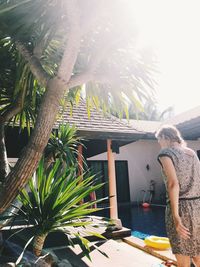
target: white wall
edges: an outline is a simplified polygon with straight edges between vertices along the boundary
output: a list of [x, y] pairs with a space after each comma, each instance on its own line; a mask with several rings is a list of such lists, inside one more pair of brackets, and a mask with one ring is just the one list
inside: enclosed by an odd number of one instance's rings
[[[156, 182], [155, 187], [155, 199], [157, 202], [160, 198], [160, 195], [165, 193], [164, 185], [161, 176], [161, 169], [159, 164], [157, 160], [157, 155], [160, 148], [156, 140], [139, 140], [139, 141], [131, 143], [120, 148], [120, 154], [115, 154], [115, 160], [127, 160], [128, 162], [129, 181], [131, 202], [135, 202], [138, 200], [142, 200], [143, 192], [142, 194], [141, 190], [149, 191], [150, 180], [154, 180]], [[187, 141], [188, 147], [194, 148], [192, 149], [196, 150], [200, 150], [200, 141]], [[87, 159], [89, 160], [107, 160], [107, 153], [103, 153], [93, 157]], [[149, 171], [145, 168], [148, 163], [150, 167]]]
[[19, 158], [8, 158], [8, 161], [11, 166], [12, 166], [13, 168], [16, 163], [18, 159]]

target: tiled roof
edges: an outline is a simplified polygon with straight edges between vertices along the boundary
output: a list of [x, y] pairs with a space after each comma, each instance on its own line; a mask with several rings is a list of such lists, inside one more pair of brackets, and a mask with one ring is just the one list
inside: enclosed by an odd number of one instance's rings
[[173, 124], [177, 126], [177, 127], [181, 132], [184, 138], [188, 140], [196, 140], [200, 138], [200, 106], [198, 106], [194, 108], [178, 115], [171, 119], [166, 122], [172, 124]]
[[200, 106], [198, 106], [194, 108], [182, 113], [175, 116], [165, 121], [154, 121], [134, 120], [130, 120], [131, 125], [138, 130], [141, 130], [145, 132], [147, 137], [153, 137], [155, 132], [159, 129], [162, 125], [167, 124], [175, 125], [181, 132], [184, 138], [188, 140], [190, 139], [193, 140], [200, 138]]
[[66, 109], [62, 115], [62, 118], [57, 120], [54, 128], [57, 128], [59, 123], [63, 122], [68, 123], [71, 125], [75, 124], [81, 136], [86, 137], [89, 139], [103, 139], [110, 138], [118, 140], [134, 140], [143, 139], [154, 138], [154, 134], [159, 127], [164, 124], [172, 124], [176, 126], [181, 132], [185, 138], [190, 139], [196, 139], [200, 137], [200, 106], [177, 115], [165, 121], [155, 121], [133, 120], [128, 121], [123, 119], [123, 121], [109, 114], [103, 114], [103, 112], [92, 107], [89, 118], [88, 114], [87, 109], [85, 101], [82, 100], [78, 106], [74, 105], [71, 115], [70, 108]]
[[123, 139], [128, 137], [131, 139], [133, 139], [144, 136], [145, 132], [144, 131], [135, 129], [133, 126], [109, 114], [104, 115], [102, 111], [92, 107], [89, 118], [88, 114], [87, 109], [85, 101], [81, 101], [78, 105], [74, 105], [72, 111], [72, 115], [69, 108], [66, 109], [62, 115], [63, 116], [59, 119], [57, 121], [54, 128], [57, 128], [59, 123], [65, 122], [71, 125], [75, 124], [79, 132], [83, 135], [92, 138], [96, 137], [96, 139], [105, 137], [109, 138], [110, 137], [118, 139], [118, 138]]
[[200, 106], [198, 106], [194, 108], [186, 111], [171, 118], [164, 122], [167, 123], [172, 124], [177, 126], [183, 123], [185, 123], [192, 120], [197, 118], [200, 117]]

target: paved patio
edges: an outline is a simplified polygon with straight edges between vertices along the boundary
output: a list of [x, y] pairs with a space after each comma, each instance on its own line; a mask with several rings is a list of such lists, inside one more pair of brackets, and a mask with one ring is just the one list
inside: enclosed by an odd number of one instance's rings
[[[83, 237], [87, 237], [91, 242], [91, 252], [90, 254], [92, 261], [91, 261], [85, 256], [81, 250], [78, 245], [67, 247], [65, 235], [60, 233], [51, 233], [47, 239], [46, 245], [46, 249], [51, 253], [52, 251], [60, 261], [65, 259], [69, 261], [73, 267], [106, 267], [110, 266], [117, 267], [130, 267], [131, 265], [137, 267], [150, 267], [154, 264], [158, 264], [164, 261], [168, 260], [172, 260], [174, 264], [171, 266], [176, 266], [176, 262], [171, 250], [162, 251], [153, 249], [146, 246], [143, 240], [132, 236], [130, 236], [130, 229], [124, 228], [120, 230], [116, 231], [106, 231], [106, 227], [105, 222], [102, 217], [91, 216], [92, 224], [87, 226], [85, 229], [80, 227], [79, 232]], [[105, 240], [99, 239], [98, 236], [89, 235], [87, 234], [95, 231], [103, 235], [108, 239]], [[106, 257], [98, 251], [98, 249], [107, 255], [109, 257]], [[26, 238], [20, 234], [21, 239]], [[5, 226], [4, 231], [9, 230]], [[23, 226], [15, 226], [14, 228], [21, 227]], [[72, 227], [71, 232], [74, 231]], [[95, 227], [100, 225], [100, 227]]]
[[171, 249], [163, 250], [156, 249], [146, 246], [146, 245], [142, 239], [137, 238], [133, 236], [131, 236], [123, 238], [123, 241], [128, 244], [147, 253], [152, 255], [158, 258], [159, 258], [164, 261], [168, 261], [168, 260], [174, 263], [174, 265], [176, 265], [176, 261], [175, 257], [172, 253]]
[[[126, 243], [121, 240], [108, 240], [105, 242], [95, 242], [91, 244], [96, 245], [100, 250], [107, 254], [108, 258], [103, 255], [95, 248], [91, 246], [92, 251], [90, 254], [92, 261], [91, 261], [85, 256], [83, 254], [81, 250], [77, 245], [73, 248], [72, 247], [68, 248], [61, 248], [63, 249], [55, 248], [53, 249], [54, 253], [60, 258], [69, 260], [69, 261], [73, 267], [112, 267], [110, 266], [117, 267], [128, 267], [132, 266], [139, 267], [149, 267], [158, 264], [158, 265], [164, 261], [150, 254], [132, 246]], [[174, 266], [176, 265], [171, 265]]]

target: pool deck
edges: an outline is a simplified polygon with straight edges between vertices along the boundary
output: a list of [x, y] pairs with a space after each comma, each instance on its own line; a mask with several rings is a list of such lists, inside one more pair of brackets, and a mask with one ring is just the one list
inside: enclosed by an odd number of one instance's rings
[[[122, 239], [118, 240], [113, 240], [109, 239], [111, 240], [92, 242], [91, 245], [91, 251], [90, 255], [91, 257], [91, 261], [84, 255], [78, 245], [75, 245], [75, 247], [66, 248], [58, 249], [60, 248], [54, 249], [54, 253], [59, 257], [68, 259], [73, 267], [128, 267], [132, 266], [137, 267], [148, 267], [161, 264], [164, 260], [156, 256], [152, 255], [145, 251], [141, 249], [135, 247], [129, 244]], [[109, 257], [106, 257], [99, 252], [97, 248], [107, 255]], [[165, 254], [164, 259], [169, 259]], [[176, 266], [175, 264], [170, 266]], [[137, 242], [135, 239], [134, 243]]]
[[[86, 227], [87, 231], [81, 231], [80, 233], [83, 237], [87, 237], [91, 242], [90, 247], [91, 251], [90, 255], [91, 261], [85, 256], [82, 251], [78, 245], [71, 247], [53, 249], [54, 253], [58, 255], [62, 258], [66, 257], [66, 259], [69, 259], [73, 267], [128, 267], [132, 266], [139, 267], [149, 267], [157, 264], [158, 266], [163, 262], [170, 261], [174, 264], [170, 266], [176, 266], [176, 262], [175, 258], [170, 249], [168, 250], [157, 250], [146, 246], [143, 240], [136, 237], [130, 235], [131, 233], [130, 229], [124, 228], [120, 230], [111, 232], [106, 230], [106, 229], [103, 225], [99, 228], [94, 229], [99, 233], [103, 235], [108, 239], [104, 240], [95, 237], [94, 240], [91, 236], [87, 236], [87, 232], [93, 232], [96, 222], [99, 218], [94, 218], [94, 225], [88, 226]], [[108, 257], [99, 252], [99, 250], [106, 254]]]
[[164, 250], [160, 250], [156, 249], [146, 246], [146, 245], [143, 240], [133, 236], [129, 236], [131, 237], [127, 237], [123, 238], [123, 241], [128, 244], [147, 253], [160, 259], [164, 261], [169, 261], [173, 262], [174, 266], [177, 266], [175, 257], [172, 252], [171, 249]]
[[[91, 241], [90, 245], [91, 253], [90, 252], [91, 261], [85, 256], [79, 246], [75, 245], [74, 247], [62, 248], [57, 247], [57, 250], [53, 250], [56, 255], [58, 253], [62, 259], [65, 257], [68, 259], [73, 267], [128, 267], [132, 266], [137, 267], [149, 267], [155, 265], [155, 266], [167, 261], [170, 261], [174, 264], [170, 266], [176, 266], [176, 261], [174, 256], [171, 251], [171, 249], [167, 250], [157, 250], [146, 246], [143, 240], [133, 236], [131, 236], [131, 230], [123, 227], [121, 230], [113, 231], [107, 231], [105, 225], [102, 223], [101, 227], [95, 228], [96, 223], [101, 224], [101, 218], [93, 216], [93, 225], [88, 225], [85, 230], [80, 228], [79, 234], [87, 238]], [[94, 232], [94, 227], [96, 232], [97, 232], [107, 238], [105, 240], [100, 239], [96, 236], [88, 236], [88, 232]], [[106, 254], [109, 257], [105, 257], [99, 250]]]
[[[88, 225], [85, 229], [81, 228], [79, 233], [84, 237], [88, 238], [91, 242], [90, 244], [91, 252], [90, 254], [92, 262], [85, 256], [81, 250], [78, 245], [67, 247], [66, 244], [66, 237], [64, 240], [58, 240], [58, 237], [53, 235], [49, 246], [46, 247], [49, 251], [54, 253], [61, 259], [68, 259], [73, 267], [128, 267], [132, 266], [139, 267], [149, 267], [157, 264], [158, 265], [164, 261], [171, 260], [175, 264], [170, 266], [176, 266], [176, 261], [174, 256], [170, 250], [157, 250], [146, 246], [143, 240], [135, 237], [131, 235], [131, 230], [126, 228], [116, 231], [107, 231], [102, 218], [93, 216], [92, 219], [92, 225]], [[91, 233], [95, 231], [107, 238], [105, 240], [99, 239], [98, 236], [94, 237]], [[99, 252], [99, 250], [106, 254], [108, 257]], [[4, 231], [8, 230], [5, 226]], [[96, 228], [100, 223], [100, 227]]]

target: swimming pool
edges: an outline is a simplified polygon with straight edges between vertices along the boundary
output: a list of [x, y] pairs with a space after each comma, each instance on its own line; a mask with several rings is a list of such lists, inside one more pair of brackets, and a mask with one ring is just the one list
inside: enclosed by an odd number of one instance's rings
[[[138, 231], [144, 233], [144, 234], [161, 236], [165, 237], [167, 236], [165, 226], [165, 207], [161, 206], [151, 206], [148, 208], [143, 208], [141, 205], [133, 206], [130, 204], [126, 205], [119, 205], [118, 208], [118, 216], [121, 220], [123, 226], [128, 228], [132, 230], [132, 232], [134, 231]], [[109, 217], [109, 208], [106, 208], [95, 214], [97, 215], [107, 217]]]
[[122, 206], [118, 208], [119, 216], [120, 220], [121, 218], [122, 224], [123, 226], [129, 228], [133, 231], [138, 231], [147, 234], [161, 236], [168, 236], [166, 235], [165, 222], [165, 207], [155, 206], [153, 206], [148, 208], [144, 208], [140, 206], [132, 206], [134, 207], [127, 206]]

